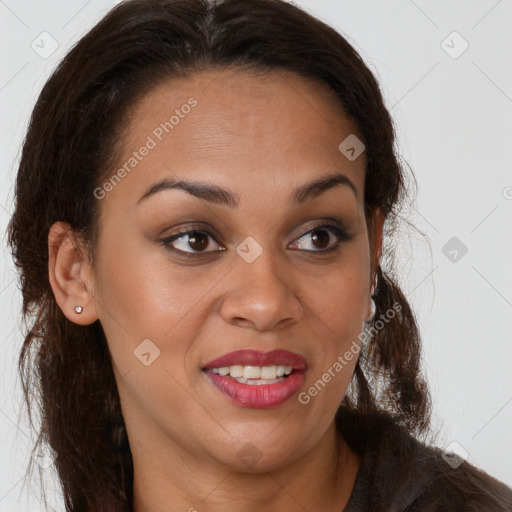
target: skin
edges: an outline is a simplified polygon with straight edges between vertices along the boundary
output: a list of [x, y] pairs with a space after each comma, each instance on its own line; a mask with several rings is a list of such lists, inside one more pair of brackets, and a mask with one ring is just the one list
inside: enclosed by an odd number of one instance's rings
[[[282, 348], [301, 354], [309, 363], [302, 391], [309, 389], [355, 341], [369, 312], [371, 270], [380, 257], [383, 217], [377, 209], [372, 233], [363, 212], [365, 154], [351, 162], [337, 149], [341, 141], [358, 131], [326, 87], [288, 72], [257, 75], [235, 70], [209, 71], [159, 85], [134, 106], [122, 139], [122, 150], [112, 174], [146, 141], [149, 134], [192, 97], [199, 102], [100, 203], [102, 227], [93, 265], [75, 245], [67, 224], [55, 223], [49, 233], [49, 277], [57, 302], [69, 320], [84, 326], [100, 319], [111, 353], [134, 463], [134, 508], [136, 512], [245, 510], [251, 512], [293, 510], [342, 510], [349, 499], [361, 461], [334, 426], [334, 415], [347, 390], [356, 362], [355, 357], [305, 406], [295, 396], [280, 406], [267, 409], [252, 409], [232, 403], [214, 387], [200, 370], [206, 363], [227, 352], [248, 347], [262, 351]], [[238, 208], [212, 203], [177, 189], [162, 191], [137, 204], [150, 185], [167, 176], [215, 184], [238, 194]], [[343, 173], [356, 187], [357, 197], [348, 186], [337, 185], [299, 206], [290, 205], [291, 190], [334, 171]], [[207, 250], [194, 260], [161, 244], [160, 239], [176, 233], [178, 224], [182, 231], [192, 228], [207, 230], [213, 235], [194, 242], [186, 235], [172, 245], [187, 252]], [[334, 232], [320, 231], [327, 242], [316, 242], [311, 231], [327, 217], [338, 219], [351, 235], [350, 241], [340, 241]], [[254, 238], [264, 251], [253, 263], [247, 263], [235, 250], [248, 235]], [[149, 339], [161, 350], [159, 356], [147, 367], [133, 353], [144, 339]], [[248, 466], [238, 454], [249, 441], [258, 461]], [[78, 303], [85, 309], [79, 316], [73, 309]], [[338, 245], [336, 251], [321, 254], [323, 249]]]

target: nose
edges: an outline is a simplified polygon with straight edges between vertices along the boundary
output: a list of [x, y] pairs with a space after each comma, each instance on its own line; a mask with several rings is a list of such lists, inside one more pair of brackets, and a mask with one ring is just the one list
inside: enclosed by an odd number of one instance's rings
[[303, 307], [293, 288], [290, 278], [280, 274], [273, 257], [269, 251], [264, 251], [253, 263], [247, 263], [241, 259], [236, 262], [237, 268], [231, 274], [229, 286], [229, 290], [223, 298], [220, 308], [221, 315], [226, 322], [241, 327], [246, 327], [261, 331], [266, 331], [286, 327], [300, 320], [303, 314]]

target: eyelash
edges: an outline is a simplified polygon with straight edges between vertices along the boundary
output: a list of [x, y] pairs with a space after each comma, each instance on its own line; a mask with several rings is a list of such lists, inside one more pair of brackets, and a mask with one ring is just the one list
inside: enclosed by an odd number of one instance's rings
[[[328, 249], [318, 250], [302, 250], [309, 253], [316, 253], [325, 254], [337, 250], [341, 243], [351, 240], [352, 236], [348, 234], [345, 230], [335, 225], [327, 223], [322, 223], [321, 225], [315, 226], [307, 231], [295, 240], [296, 241], [301, 239], [310, 233], [320, 230], [330, 231], [333, 234], [338, 238], [338, 242]], [[178, 229], [177, 233], [165, 238], [159, 240], [168, 249], [191, 258], [203, 256], [203, 255], [223, 251], [203, 251], [189, 252], [176, 249], [171, 246], [172, 242], [186, 235], [189, 235], [195, 233], [200, 233], [212, 239], [219, 244], [219, 243], [211, 233], [202, 229], [190, 229], [182, 231]]]

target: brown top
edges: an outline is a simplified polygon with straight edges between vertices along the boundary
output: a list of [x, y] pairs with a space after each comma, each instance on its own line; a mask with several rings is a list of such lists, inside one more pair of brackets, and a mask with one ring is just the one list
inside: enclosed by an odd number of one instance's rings
[[443, 458], [443, 451], [436, 447], [426, 445], [417, 440], [404, 428], [399, 426], [389, 414], [381, 414], [370, 422], [366, 422], [364, 428], [353, 422], [354, 416], [338, 420], [338, 425], [349, 445], [363, 458], [349, 502], [342, 512], [465, 512], [512, 512], [512, 489], [489, 475], [466, 462], [457, 465], [457, 459]]

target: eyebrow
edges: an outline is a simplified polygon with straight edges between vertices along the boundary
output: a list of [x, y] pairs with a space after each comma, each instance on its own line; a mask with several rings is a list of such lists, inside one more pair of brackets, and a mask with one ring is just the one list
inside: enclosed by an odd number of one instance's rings
[[[233, 208], [237, 208], [239, 204], [239, 198], [238, 194], [213, 184], [180, 180], [171, 177], [167, 177], [151, 185], [139, 199], [137, 203], [138, 204], [157, 193], [169, 189], [177, 189], [185, 191], [194, 196], [216, 204], [224, 205]], [[358, 196], [357, 189], [351, 180], [345, 175], [341, 173], [331, 173], [316, 180], [307, 183], [294, 190], [290, 198], [292, 205], [299, 205], [316, 197], [322, 193], [337, 186], [345, 186], [351, 189], [357, 200]]]

